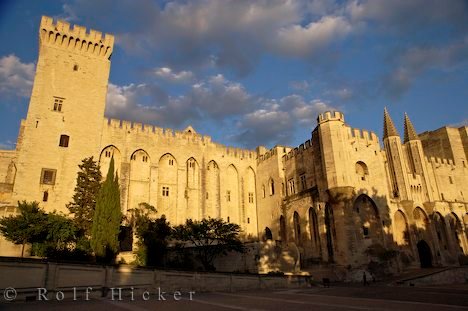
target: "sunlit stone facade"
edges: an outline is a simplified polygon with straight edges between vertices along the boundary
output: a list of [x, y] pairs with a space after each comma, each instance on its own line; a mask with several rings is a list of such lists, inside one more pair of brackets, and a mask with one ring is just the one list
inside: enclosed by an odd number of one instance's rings
[[[296, 148], [277, 146], [269, 150], [261, 146], [254, 150], [233, 148], [212, 142], [210, 137], [198, 134], [191, 126], [179, 131], [104, 117], [105, 103], [114, 37], [96, 31], [43, 17], [39, 32], [39, 55], [28, 114], [21, 124], [16, 151], [0, 151], [0, 204], [3, 216], [14, 213], [17, 200], [39, 201], [43, 209], [67, 212], [66, 207], [73, 194], [79, 164], [83, 158], [92, 156], [99, 161], [104, 176], [113, 157], [120, 182], [122, 212], [127, 215], [142, 203], [153, 205], [159, 215], [165, 215], [172, 224], [179, 224], [190, 218], [218, 217], [240, 224], [247, 238], [259, 240], [259, 271], [283, 269], [289, 265], [306, 269], [317, 263], [330, 262], [340, 265], [358, 266], [368, 261], [366, 250], [370, 245], [379, 244], [386, 248], [399, 250], [415, 265], [457, 265], [459, 254], [467, 254], [468, 196], [468, 127], [445, 127], [418, 135], [406, 115], [403, 142], [385, 110], [383, 143], [374, 133], [352, 128], [346, 124], [342, 112], [326, 112], [319, 115], [310, 139]], [[18, 249], [1, 239], [0, 254], [15, 255]]]

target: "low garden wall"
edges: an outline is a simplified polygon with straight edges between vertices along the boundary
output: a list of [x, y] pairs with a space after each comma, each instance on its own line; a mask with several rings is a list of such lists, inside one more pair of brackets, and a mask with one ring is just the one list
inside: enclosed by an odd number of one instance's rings
[[28, 298], [37, 296], [38, 289], [45, 289], [49, 292], [66, 291], [76, 291], [81, 292], [88, 287], [92, 288], [94, 294], [106, 294], [110, 289], [115, 288], [147, 290], [153, 290], [159, 288], [165, 291], [192, 291], [196, 292], [217, 291], [229, 291], [258, 289], [299, 288], [309, 286], [309, 278], [305, 276], [281, 275], [275, 276], [255, 274], [239, 274], [169, 271], [138, 268], [126, 265], [114, 266], [106, 266], [87, 264], [74, 264], [49, 262], [28, 259], [24, 260], [2, 258], [0, 262], [0, 291], [3, 292], [7, 288], [14, 288], [20, 297]]

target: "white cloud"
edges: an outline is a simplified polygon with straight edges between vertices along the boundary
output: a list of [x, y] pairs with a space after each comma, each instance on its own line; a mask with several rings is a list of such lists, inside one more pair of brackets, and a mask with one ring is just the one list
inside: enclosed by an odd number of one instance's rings
[[[199, 122], [209, 127], [222, 128], [229, 122], [234, 121], [236, 127], [230, 130], [230, 137], [236, 142], [249, 147], [254, 147], [261, 144], [290, 143], [294, 132], [298, 127], [312, 128], [319, 113], [332, 109], [329, 105], [319, 100], [307, 101], [300, 95], [291, 95], [276, 99], [264, 98], [252, 95], [239, 83], [235, 83], [226, 79], [223, 75], [215, 75], [193, 85], [187, 93], [177, 97], [168, 96], [165, 92], [156, 85], [140, 84], [131, 84], [124, 86], [110, 84], [107, 97], [106, 116], [115, 118], [153, 124], [162, 127], [181, 128], [189, 124], [195, 125]], [[232, 135], [233, 131], [237, 132]]]
[[35, 70], [35, 65], [32, 63], [23, 63], [16, 55], [12, 54], [1, 58], [0, 59], [0, 93], [6, 96], [23, 97], [29, 97], [31, 94]]
[[325, 16], [318, 21], [309, 23], [306, 27], [299, 25], [292, 25], [278, 30], [277, 38], [274, 43], [274, 46], [281, 52], [287, 55], [300, 56], [309, 56], [333, 42], [342, 38], [349, 34], [353, 29], [351, 24], [347, 21], [345, 17], [339, 16]]
[[[125, 28], [113, 25], [113, 30], [116, 35], [117, 41], [126, 51], [144, 54], [157, 49], [157, 54], [169, 68], [179, 68], [180, 66], [203, 67], [213, 64], [235, 70], [238, 74], [245, 74], [254, 68], [258, 59], [265, 53], [283, 56], [291, 56], [310, 59], [311, 55], [342, 39], [352, 32], [352, 25], [348, 22], [348, 17], [342, 14], [341, 6], [329, 0], [304, 1], [300, 0], [258, 0], [246, 1], [228, 0], [224, 1], [212, 0], [203, 1], [172, 1], [160, 6], [152, 1], [143, 1], [136, 7], [132, 1], [125, 1], [119, 4], [118, 11], [129, 12], [123, 15], [121, 23]], [[101, 10], [108, 9], [105, 5], [95, 6], [95, 1], [87, 0], [77, 0], [64, 8], [70, 17], [96, 15], [101, 21], [104, 14]]]
[[191, 82], [194, 78], [194, 74], [190, 71], [186, 71], [174, 72], [171, 68], [167, 67], [162, 67], [161, 68], [157, 68], [154, 72], [156, 76], [164, 80], [175, 83], [186, 83]]

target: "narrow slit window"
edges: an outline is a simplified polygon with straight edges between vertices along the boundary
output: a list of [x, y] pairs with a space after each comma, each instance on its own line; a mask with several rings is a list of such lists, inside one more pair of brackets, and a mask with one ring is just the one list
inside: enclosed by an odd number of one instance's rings
[[43, 202], [47, 202], [48, 200], [48, 195], [49, 197], [48, 191], [44, 191], [43, 196]]

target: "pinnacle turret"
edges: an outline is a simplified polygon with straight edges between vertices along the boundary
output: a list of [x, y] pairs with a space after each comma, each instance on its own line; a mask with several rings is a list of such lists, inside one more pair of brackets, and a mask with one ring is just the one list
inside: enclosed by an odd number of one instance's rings
[[386, 108], [384, 108], [384, 133], [383, 137], [384, 139], [388, 137], [395, 136], [399, 136], [399, 134]]
[[419, 138], [407, 114], [405, 112], [404, 117], [404, 141], [405, 143], [412, 140], [419, 140]]

